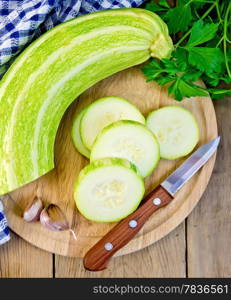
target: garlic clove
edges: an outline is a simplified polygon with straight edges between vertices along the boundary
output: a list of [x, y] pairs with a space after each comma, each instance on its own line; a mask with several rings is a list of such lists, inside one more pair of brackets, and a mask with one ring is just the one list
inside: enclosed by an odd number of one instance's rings
[[41, 200], [41, 199], [36, 196], [33, 200], [25, 209], [23, 215], [23, 219], [27, 222], [34, 222], [39, 220], [41, 211], [43, 210], [43, 204]]
[[69, 225], [63, 213], [59, 207], [57, 205], [53, 204], [49, 204], [43, 209], [40, 215], [40, 221], [42, 225], [49, 229], [53, 231], [59, 231], [70, 230]]

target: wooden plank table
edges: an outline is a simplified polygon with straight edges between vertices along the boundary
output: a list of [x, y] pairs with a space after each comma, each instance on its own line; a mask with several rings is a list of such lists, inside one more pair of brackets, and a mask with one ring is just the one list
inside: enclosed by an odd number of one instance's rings
[[231, 145], [231, 98], [227, 98], [223, 100], [218, 100], [214, 102], [217, 115], [219, 132], [222, 137], [222, 141], [218, 152], [217, 159], [214, 171], [208, 187], [202, 198], [197, 206], [186, 220], [167, 236], [153, 245], [141, 251], [121, 257], [113, 259], [108, 269], [104, 271], [96, 273], [91, 273], [83, 269], [82, 260], [58, 256], [41, 250], [27, 243], [13, 233], [11, 241], [5, 245], [0, 247], [0, 277], [4, 278], [55, 277], [161, 277], [231, 277], [231, 253], [230, 249], [231, 241], [231, 157], [230, 153]]

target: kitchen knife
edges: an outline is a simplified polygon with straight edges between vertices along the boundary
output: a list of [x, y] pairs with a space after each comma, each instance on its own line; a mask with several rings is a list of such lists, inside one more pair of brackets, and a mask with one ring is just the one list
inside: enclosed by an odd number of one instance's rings
[[165, 180], [149, 194], [144, 199], [138, 209], [120, 222], [87, 252], [84, 258], [84, 266], [87, 270], [94, 271], [99, 271], [105, 269], [110, 259], [115, 253], [129, 242], [139, 231], [154, 212], [160, 208], [165, 206], [173, 200], [176, 193], [209, 159], [215, 152], [220, 142], [220, 137], [218, 137], [208, 143], [201, 146], [175, 171]]

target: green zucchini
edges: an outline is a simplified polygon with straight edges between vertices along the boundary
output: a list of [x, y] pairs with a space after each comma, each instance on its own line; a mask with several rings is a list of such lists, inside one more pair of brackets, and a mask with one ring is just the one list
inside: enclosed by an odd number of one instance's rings
[[167, 25], [155, 14], [143, 9], [120, 9], [99, 12], [80, 17], [60, 25], [49, 31], [34, 42], [17, 58], [0, 82], [0, 195], [7, 193], [43, 175], [54, 168], [54, 143], [58, 127], [62, 117], [68, 106], [84, 91], [99, 81], [119, 71], [144, 62], [152, 56], [160, 58], [169, 56], [172, 50], [172, 42], [168, 34]]

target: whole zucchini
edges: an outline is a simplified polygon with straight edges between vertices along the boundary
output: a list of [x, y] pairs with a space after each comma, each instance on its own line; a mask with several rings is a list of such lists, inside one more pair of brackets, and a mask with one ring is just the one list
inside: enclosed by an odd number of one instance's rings
[[51, 170], [54, 166], [54, 145], [56, 133], [61, 119], [68, 106], [84, 91], [99, 81], [119, 71], [144, 62], [152, 56], [162, 58], [170, 55], [172, 48], [172, 42], [168, 34], [167, 26], [157, 15], [142, 9], [120, 9], [99, 12], [77, 18], [62, 24], [49, 31], [34, 42], [18, 57], [3, 78], [0, 85], [0, 195], [7, 193], [41, 176]]

